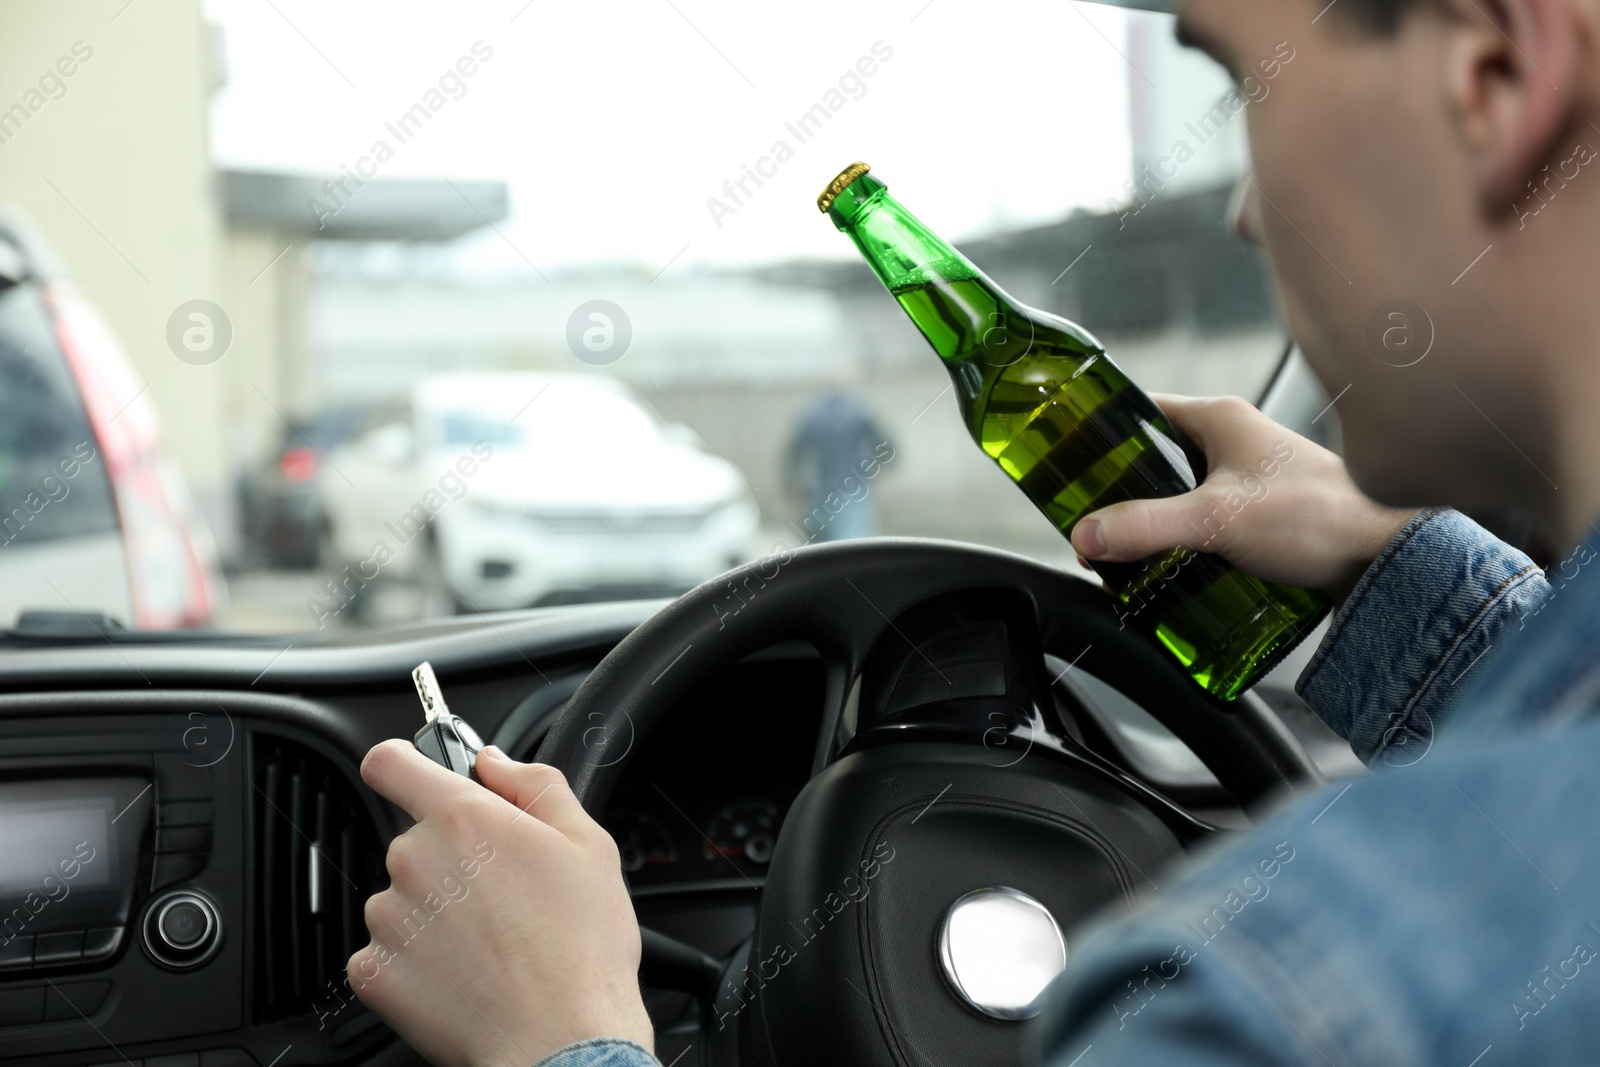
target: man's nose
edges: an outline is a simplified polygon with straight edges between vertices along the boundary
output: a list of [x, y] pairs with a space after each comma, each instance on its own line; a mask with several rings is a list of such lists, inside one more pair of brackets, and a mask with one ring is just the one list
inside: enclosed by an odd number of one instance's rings
[[1235, 185], [1227, 210], [1227, 223], [1233, 231], [1245, 241], [1258, 247], [1263, 245], [1261, 221], [1261, 196], [1256, 188], [1253, 170], [1247, 170]]

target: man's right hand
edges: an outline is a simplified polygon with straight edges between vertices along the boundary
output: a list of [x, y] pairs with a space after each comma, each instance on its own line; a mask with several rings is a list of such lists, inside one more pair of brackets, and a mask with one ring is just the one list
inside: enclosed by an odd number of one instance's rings
[[1417, 512], [1381, 506], [1359, 491], [1337, 455], [1269, 419], [1248, 402], [1238, 397], [1193, 398], [1162, 394], [1154, 397], [1170, 420], [1206, 453], [1208, 476], [1194, 491], [1170, 498], [1135, 500], [1111, 505], [1082, 519], [1072, 530], [1073, 547], [1088, 561], [1131, 562], [1177, 546], [1218, 554], [1246, 572], [1264, 580], [1322, 590], [1341, 601], [1388, 542]]

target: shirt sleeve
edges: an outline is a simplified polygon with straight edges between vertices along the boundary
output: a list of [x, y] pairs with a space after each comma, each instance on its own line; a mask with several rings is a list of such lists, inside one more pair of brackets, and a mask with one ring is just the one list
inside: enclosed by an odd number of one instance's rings
[[[1553, 730], [1511, 720], [1478, 737], [1443, 738], [1428, 759], [1402, 772], [1379, 770], [1299, 799], [1240, 836], [1211, 839], [1189, 865], [1164, 872], [1160, 891], [1074, 935], [1066, 969], [1049, 989], [1042, 1015], [1028, 1023], [1029, 1062], [1047, 1067], [1219, 1067], [1223, 1064], [1284, 1067], [1358, 1067], [1371, 1064], [1600, 1064], [1595, 961], [1600, 959], [1600, 936], [1589, 887], [1600, 883], [1600, 777], [1594, 774], [1600, 717], [1592, 714]], [[1600, 614], [1576, 595], [1550, 610], [1581, 608], [1590, 621]], [[1596, 669], [1584, 658], [1589, 707], [1594, 708]]]
[[538, 1061], [533, 1067], [661, 1067], [658, 1059], [637, 1043], [621, 1039], [591, 1039], [567, 1046]]
[[1025, 1061], [1044, 1067], [1272, 1067], [1306, 1062], [1290, 1052], [1303, 1044], [1290, 1018], [1276, 1013], [1260, 991], [1265, 975], [1250, 976], [1216, 953], [1205, 953], [1192, 932], [1147, 927], [1122, 930], [1121, 944], [1112, 950], [1097, 944], [1094, 958], [1078, 963], [1075, 978], [1052, 991], [1053, 1005], [1027, 1040], [1033, 1046]]
[[1524, 625], [1550, 595], [1550, 585], [1532, 560], [1457, 511], [1438, 509], [1421, 512], [1388, 543], [1342, 606], [1295, 689], [1365, 762], [1407, 766], [1425, 754], [1463, 682], [1481, 673], [1487, 655], [1510, 628]]

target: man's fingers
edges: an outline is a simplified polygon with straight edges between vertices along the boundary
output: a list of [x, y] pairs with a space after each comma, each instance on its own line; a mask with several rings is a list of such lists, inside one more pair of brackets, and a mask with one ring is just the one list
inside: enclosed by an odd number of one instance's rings
[[1203, 413], [1207, 399], [1176, 394], [1152, 393], [1151, 397], [1174, 426], [1203, 450], [1205, 446], [1204, 432], [1209, 424]]
[[1209, 397], [1196, 398], [1172, 394], [1152, 394], [1152, 398], [1178, 430], [1192, 440], [1211, 460], [1216, 460], [1228, 441], [1236, 438], [1250, 423], [1251, 416], [1260, 417], [1259, 412], [1248, 400], [1235, 396]]
[[487, 788], [521, 811], [569, 835], [592, 823], [559, 771], [546, 765], [518, 763], [491, 746], [480, 752], [475, 764], [478, 785], [424, 757], [410, 742], [390, 738], [371, 749], [361, 765], [362, 777], [373, 789], [409, 813], [417, 822], [446, 805], [468, 800], [481, 788]]
[[491, 745], [479, 753], [475, 766], [479, 781], [521, 811], [570, 836], [592, 823], [560, 771], [548, 765], [535, 763], [522, 763], [511, 759]]
[[373, 747], [362, 761], [361, 770], [363, 780], [378, 793], [397, 805], [419, 822], [442, 805], [460, 799], [476, 788], [470, 781], [425, 757], [411, 742], [400, 739], [389, 739]]
[[1203, 513], [1198, 494], [1191, 493], [1169, 498], [1127, 501], [1109, 506], [1080, 521], [1072, 530], [1072, 544], [1079, 553], [1090, 560], [1109, 562], [1125, 562], [1137, 560], [1180, 545], [1199, 547], [1196, 542], [1204, 538], [1194, 522], [1195, 513]]

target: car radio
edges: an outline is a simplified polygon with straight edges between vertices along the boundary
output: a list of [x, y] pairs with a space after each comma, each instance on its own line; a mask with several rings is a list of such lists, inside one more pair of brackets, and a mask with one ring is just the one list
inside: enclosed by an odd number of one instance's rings
[[239, 1067], [271, 1064], [291, 1045], [296, 1063], [340, 1063], [388, 1038], [376, 1017], [352, 1005], [332, 1019], [320, 1007], [342, 979], [346, 959], [370, 938], [361, 915], [366, 898], [383, 887], [383, 813], [337, 745], [303, 724], [315, 719], [316, 706], [287, 697], [156, 692], [120, 696], [111, 714], [101, 693], [0, 694], [0, 1067], [37, 1063]]
[[121, 944], [133, 900], [141, 831], [150, 818], [131, 812], [150, 789], [150, 782], [131, 777], [28, 780], [0, 783], [0, 824], [6, 827], [0, 858], [0, 970], [23, 970], [110, 958]]
[[[21, 778], [0, 782], [0, 825], [5, 827], [0, 855], [0, 972], [38, 971], [111, 959], [129, 934], [135, 905], [165, 886], [187, 880], [204, 868], [211, 848], [214, 816], [210, 769], [191, 764], [180, 754], [162, 753], [141, 759], [155, 773]], [[223, 930], [217, 904], [203, 893], [192, 890], [157, 895], [144, 910], [144, 920], [136, 932], [150, 957], [165, 968], [182, 969], [199, 965], [215, 951]]]
[[[240, 915], [235, 891], [207, 875], [218, 826], [216, 771], [189, 751], [151, 751], [176, 739], [171, 725], [153, 729], [117, 730], [95, 738], [101, 751], [65, 758], [62, 738], [13, 739], [0, 763], [0, 1033], [19, 1036], [17, 1027], [75, 1024], [86, 1032], [85, 1041], [99, 1042], [94, 1027], [131, 1035], [142, 1029], [144, 991], [179, 992], [170, 982], [217, 959]], [[237, 977], [196, 973], [195, 980], [234, 992], [232, 1007], [214, 1017], [237, 1016]]]

